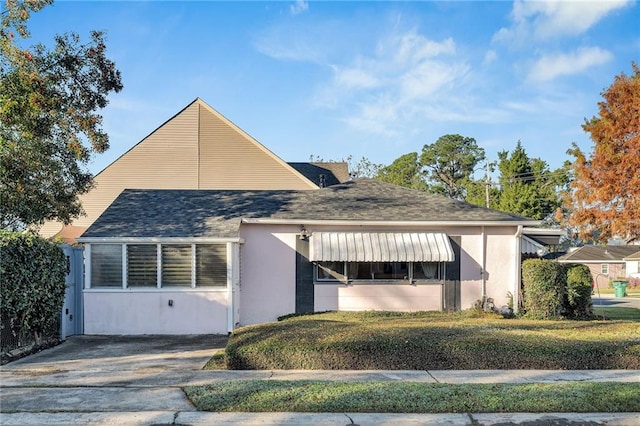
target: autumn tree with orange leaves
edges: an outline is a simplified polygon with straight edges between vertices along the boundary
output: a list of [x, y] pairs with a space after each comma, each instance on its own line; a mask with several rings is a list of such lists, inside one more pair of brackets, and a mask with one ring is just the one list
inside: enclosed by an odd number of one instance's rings
[[569, 224], [577, 228], [580, 237], [604, 242], [613, 237], [620, 237], [628, 243], [640, 240], [640, 67], [634, 62], [632, 66], [634, 75], [628, 76], [623, 73], [615, 77], [614, 81], [608, 89], [602, 93], [603, 101], [599, 102], [599, 115], [585, 121], [583, 129], [588, 132], [595, 145], [593, 151], [588, 157], [574, 144], [568, 152], [576, 158], [573, 166], [574, 178], [566, 207], [570, 210]]

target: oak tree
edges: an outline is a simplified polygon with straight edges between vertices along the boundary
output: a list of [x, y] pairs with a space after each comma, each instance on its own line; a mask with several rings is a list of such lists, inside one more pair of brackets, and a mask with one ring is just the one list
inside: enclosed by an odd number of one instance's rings
[[391, 164], [380, 169], [375, 177], [378, 180], [389, 183], [414, 189], [427, 190], [427, 185], [424, 179], [424, 174], [422, 165], [419, 161], [417, 151], [402, 155], [391, 163]]
[[58, 220], [66, 224], [83, 212], [78, 196], [91, 188], [92, 176], [86, 167], [92, 155], [106, 150], [109, 145], [108, 137], [102, 128], [102, 117], [98, 112], [108, 104], [107, 94], [122, 90], [121, 76], [114, 63], [107, 58], [104, 34], [96, 31], [91, 33], [90, 41], [83, 44], [76, 33], [56, 35], [52, 49], [40, 44], [30, 47], [23, 47], [30, 35], [26, 25], [31, 13], [51, 4], [53, 0], [7, 0], [0, 21], [0, 200], [0, 222], [4, 229], [20, 229], [39, 225], [48, 220]]
[[602, 93], [603, 100], [598, 104], [598, 115], [586, 120], [583, 127], [594, 143], [592, 152], [586, 156], [575, 143], [568, 153], [576, 157], [573, 166], [574, 179], [571, 185], [567, 207], [570, 212], [569, 223], [577, 228], [580, 236], [587, 239], [594, 239], [604, 242], [613, 237], [618, 237], [630, 242], [640, 240], [640, 67], [633, 62], [633, 75], [627, 76], [624, 72], [616, 76], [611, 86]]
[[441, 137], [434, 143], [425, 145], [420, 156], [420, 162], [425, 167], [430, 191], [442, 194], [450, 198], [464, 200], [468, 183], [477, 165], [485, 160], [485, 150], [478, 146], [474, 138], [466, 137], [456, 134], [449, 134]]

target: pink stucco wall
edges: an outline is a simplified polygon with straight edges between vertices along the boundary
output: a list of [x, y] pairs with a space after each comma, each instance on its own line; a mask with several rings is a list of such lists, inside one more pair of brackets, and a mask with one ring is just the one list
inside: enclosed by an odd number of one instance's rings
[[[206, 291], [169, 291], [152, 289], [148, 291], [124, 290], [109, 290], [89, 289], [84, 291], [84, 334], [95, 335], [188, 334], [227, 334], [227, 292], [226, 288], [222, 290]], [[169, 300], [173, 300], [173, 306], [169, 306]]]
[[409, 311], [437, 311], [442, 309], [442, 285], [379, 284], [366, 285], [360, 284], [349, 285], [339, 284], [315, 284], [315, 307], [316, 311], [335, 310], [353, 311], [372, 310]]
[[[241, 248], [240, 324], [245, 325], [276, 320], [278, 316], [295, 312], [295, 247], [300, 229], [299, 225], [277, 225], [244, 224], [241, 229], [241, 236], [246, 242]], [[517, 266], [515, 226], [487, 227], [483, 231], [481, 227], [419, 228], [393, 228], [394, 231], [442, 231], [451, 236], [461, 236], [461, 309], [470, 308], [475, 301], [482, 297], [482, 269], [486, 267], [486, 296], [494, 299], [496, 306], [506, 305], [508, 301], [507, 292], [515, 292]], [[315, 311], [339, 309], [348, 310], [378, 309], [383, 310], [440, 310], [442, 305], [441, 285], [370, 284], [339, 285], [341, 284], [315, 284]], [[325, 226], [313, 226], [306, 224], [306, 229], [311, 232], [328, 231], [388, 231], [389, 227]]]
[[276, 226], [244, 225], [241, 229], [241, 236], [246, 241], [240, 250], [240, 324], [245, 325], [273, 321], [279, 316], [295, 312], [295, 263], [296, 259], [295, 245], [299, 228], [291, 226]]

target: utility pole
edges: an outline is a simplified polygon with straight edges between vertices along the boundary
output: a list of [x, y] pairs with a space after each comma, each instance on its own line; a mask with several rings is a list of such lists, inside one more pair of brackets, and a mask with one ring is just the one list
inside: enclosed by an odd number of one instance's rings
[[485, 188], [485, 204], [487, 208], [490, 208], [490, 185], [491, 185], [489, 172], [490, 174], [490, 165], [488, 161], [488, 159], [486, 163]]

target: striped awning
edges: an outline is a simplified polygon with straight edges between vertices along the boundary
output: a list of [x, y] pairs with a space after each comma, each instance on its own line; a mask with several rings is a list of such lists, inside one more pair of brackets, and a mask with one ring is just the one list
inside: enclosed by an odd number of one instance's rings
[[310, 261], [375, 262], [449, 262], [454, 260], [454, 253], [447, 235], [441, 232], [402, 233], [384, 232], [314, 232], [310, 238]]
[[521, 254], [533, 254], [541, 256], [548, 252], [547, 248], [542, 244], [524, 235], [523, 234], [521, 241]]

